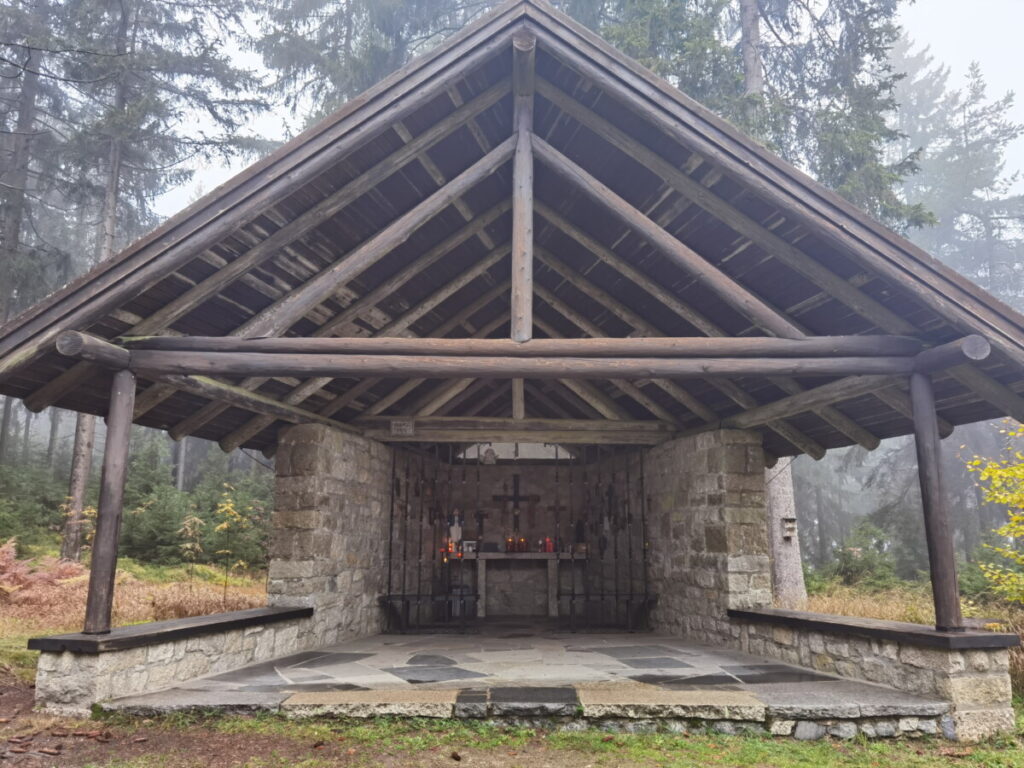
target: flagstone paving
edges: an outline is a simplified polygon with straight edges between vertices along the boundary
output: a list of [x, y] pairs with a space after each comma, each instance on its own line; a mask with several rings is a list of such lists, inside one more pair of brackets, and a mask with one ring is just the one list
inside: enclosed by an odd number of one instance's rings
[[297, 714], [499, 717], [700, 718], [766, 724], [774, 719], [808, 720], [878, 718], [922, 719], [930, 730], [948, 710], [947, 703], [916, 697], [886, 687], [848, 680], [720, 648], [704, 647], [664, 635], [611, 633], [601, 634], [565, 633], [549, 626], [490, 622], [475, 634], [378, 635], [194, 680], [163, 692], [118, 699], [105, 705], [110, 709], [143, 712], [206, 708], [282, 710]]

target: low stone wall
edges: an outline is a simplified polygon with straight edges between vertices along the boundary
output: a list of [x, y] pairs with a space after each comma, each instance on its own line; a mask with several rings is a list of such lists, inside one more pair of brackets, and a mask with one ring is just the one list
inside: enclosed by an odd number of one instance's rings
[[[104, 640], [116, 646], [119, 632], [139, 629], [135, 627], [116, 629], [106, 636], [71, 635], [30, 641], [30, 648], [43, 646], [37, 666], [36, 704], [47, 711], [67, 715], [87, 715], [94, 704], [116, 698], [161, 690], [200, 676], [222, 673], [248, 665], [310, 649], [312, 617], [302, 617], [269, 623], [235, 627], [218, 631], [213, 627], [192, 636], [179, 636], [121, 648], [102, 648]], [[171, 625], [173, 621], [138, 626], [158, 633], [162, 625]], [[87, 642], [91, 638], [98, 646], [90, 652], [73, 640]], [[232, 613], [203, 618], [230, 622]], [[58, 648], [77, 648], [81, 650], [56, 650]], [[44, 650], [47, 645], [55, 650]]]
[[898, 639], [875, 638], [842, 632], [817, 631], [759, 621], [750, 621], [733, 617], [732, 625], [733, 644], [743, 652], [772, 658], [847, 678], [880, 684], [921, 696], [932, 697], [951, 703], [951, 714], [942, 721], [942, 733], [946, 738], [970, 742], [1014, 731], [1015, 720], [1012, 706], [1007, 648], [951, 648], [927, 647], [909, 637]]

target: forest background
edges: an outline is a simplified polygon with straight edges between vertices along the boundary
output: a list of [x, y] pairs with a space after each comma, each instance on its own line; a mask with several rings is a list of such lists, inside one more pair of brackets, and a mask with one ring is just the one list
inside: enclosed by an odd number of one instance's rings
[[[0, 319], [9, 319], [160, 223], [160, 201], [187, 185], [198, 169], [245, 164], [272, 150], [283, 137], [315, 121], [495, 5], [489, 0], [10, 0], [0, 7]], [[911, 0], [563, 0], [554, 4], [757, 139], [1018, 310], [1024, 310], [1024, 198], [1006, 156], [1024, 129], [1013, 117], [1014, 94], [990, 93], [979, 65], [957, 77], [908, 36], [898, 19]], [[264, 538], [273, 471], [265, 459], [240, 451], [225, 456], [216, 446], [191, 437], [174, 444], [162, 433], [135, 427], [121, 552], [136, 561], [155, 564], [208, 563], [228, 571], [259, 570], [265, 560]], [[832, 451], [819, 463], [803, 457], [793, 463], [801, 542], [812, 592], [837, 583], [877, 589], [922, 582], [927, 566], [913, 447], [908, 439], [892, 439], [872, 454], [857, 448]], [[37, 415], [8, 398], [0, 416], [0, 543], [13, 536], [23, 558], [58, 552], [73, 560], [88, 552], [88, 535], [68, 536], [68, 519], [88, 518], [95, 499], [104, 429], [94, 419], [52, 409]], [[1007, 540], [993, 532], [1007, 522], [1008, 503], [987, 497], [969, 463], [975, 455], [1015, 462], [1013, 426], [983, 424], [960, 428], [947, 441], [946, 461], [965, 595], [982, 600], [994, 587], [981, 568]]]

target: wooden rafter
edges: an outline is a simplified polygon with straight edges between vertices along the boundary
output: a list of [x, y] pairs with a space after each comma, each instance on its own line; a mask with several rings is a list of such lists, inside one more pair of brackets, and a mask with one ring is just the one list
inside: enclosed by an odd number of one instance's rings
[[[161, 332], [239, 278], [275, 255], [278, 251], [329, 219], [364, 193], [366, 189], [384, 180], [449, 134], [452, 129], [466, 123], [470, 118], [491, 107], [510, 90], [507, 82], [490, 89], [465, 105], [414, 140], [380, 162], [248, 251], [138, 323], [127, 332], [132, 335], [146, 335]], [[75, 366], [26, 399], [26, 406], [39, 411], [50, 405], [93, 373], [86, 366]], [[277, 307], [286, 297], [280, 295], [270, 307]]]
[[804, 335], [794, 324], [750, 291], [701, 257], [601, 182], [549, 144], [538, 137], [533, 140], [536, 156], [574, 186], [613, 214], [627, 222], [648, 239], [676, 264], [699, 279], [727, 303], [770, 333], [782, 337], [799, 338]]
[[[437, 263], [455, 249], [474, 236], [479, 237], [485, 242], [493, 242], [489, 236], [483, 239], [486, 229], [509, 209], [509, 203], [503, 202], [486, 211], [465, 226], [437, 244], [411, 263], [356, 300], [335, 316], [326, 322], [311, 335], [315, 338], [325, 338], [340, 332], [360, 316], [372, 309], [381, 301], [397, 291], [400, 287]], [[223, 412], [223, 405], [212, 403], [170, 429], [172, 436], [191, 434]], [[241, 386], [254, 388], [263, 384], [265, 379], [256, 378], [241, 382]]]
[[[680, 191], [736, 229], [765, 243], [771, 253], [887, 333], [906, 334], [918, 332], [913, 325], [800, 251], [722, 201], [707, 190], [701, 191], [648, 148], [642, 156], [642, 164], [656, 163], [652, 170], [671, 184], [678, 183]], [[698, 153], [726, 168], [734, 167], [735, 158], [712, 148], [708, 141], [689, 131], [681, 130], [679, 124], [664, 112], [632, 93], [578, 53], [541, 31], [540, 37], [558, 57], [606, 92], [620, 96], [656, 127]], [[862, 241], [855, 242], [850, 232], [827, 222], [821, 211], [803, 208], [801, 220], [823, 238], [845, 252], [851, 252], [874, 270], [912, 291], [919, 300], [943, 315], [955, 314], [967, 320], [964, 309], [933, 290], [918, 283], [916, 279], [907, 280], [905, 271]], [[1019, 420], [1024, 419], [1024, 400], [985, 373], [966, 367], [948, 374], [985, 399], [986, 392], [998, 399], [997, 407]], [[545, 81], [537, 86], [544, 96], [559, 101], [559, 106], [590, 125], [614, 145], [617, 141], [635, 148], [639, 143], [618, 129], [608, 135], [602, 133], [607, 122], [589, 110], [574, 108], [572, 98]], [[758, 183], [755, 190], [785, 210], [794, 202], [805, 205], [798, 197], [792, 199], [770, 184]], [[1024, 352], [1019, 343], [1007, 344], [996, 338], [999, 349], [1024, 365]], [[875, 246], [892, 253], [891, 246], [871, 237]], [[749, 182], [753, 179], [747, 167], [739, 175]], [[968, 329], [985, 332], [978, 324], [969, 321]]]

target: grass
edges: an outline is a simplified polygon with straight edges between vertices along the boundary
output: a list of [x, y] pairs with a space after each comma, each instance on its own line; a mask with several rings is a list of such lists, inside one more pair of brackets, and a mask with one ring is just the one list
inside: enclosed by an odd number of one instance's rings
[[[600, 730], [546, 731], [465, 721], [385, 719], [369, 721], [315, 719], [291, 721], [275, 715], [214, 717], [177, 715], [147, 722], [120, 717], [109, 718], [107, 725], [116, 731], [129, 728], [133, 734], [161, 733], [181, 738], [201, 751], [205, 740], [235, 739], [230, 743], [251, 744], [255, 753], [236, 754], [233, 765], [263, 768], [274, 766], [362, 766], [451, 765], [457, 762], [475, 766], [598, 766], [780, 768], [881, 768], [918, 768], [953, 765], [987, 768], [1024, 768], [1024, 751], [1019, 740], [1008, 738], [972, 747], [927, 739], [900, 741], [802, 742], [758, 736], [642, 734], [613, 734]], [[125, 768], [183, 768], [204, 764], [170, 752], [89, 764]], [[262, 750], [273, 744], [270, 755]]]

